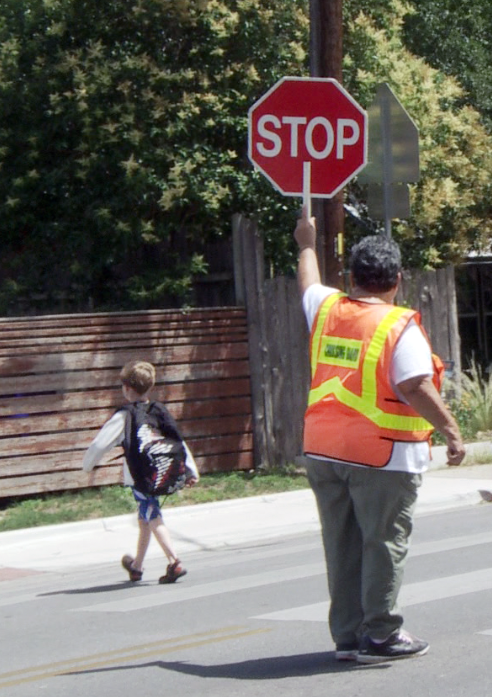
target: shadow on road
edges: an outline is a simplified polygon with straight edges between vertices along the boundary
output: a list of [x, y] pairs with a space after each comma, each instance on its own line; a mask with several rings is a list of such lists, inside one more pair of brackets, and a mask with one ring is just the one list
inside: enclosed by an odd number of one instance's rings
[[354, 662], [336, 662], [334, 656], [334, 652], [319, 652], [315, 653], [254, 659], [233, 663], [210, 665], [205, 665], [179, 661], [175, 662], [155, 661], [134, 665], [128, 665], [68, 672], [64, 675], [71, 675], [93, 673], [99, 673], [155, 667], [197, 677], [204, 678], [243, 680], [273, 680], [333, 673], [346, 672], [351, 669], [389, 668], [389, 664], [381, 664], [373, 666], [362, 666]]
[[[101, 586], [95, 586], [84, 588], [79, 588], [39, 593], [37, 597], [53, 596], [60, 595], [68, 595], [91, 594], [109, 592], [126, 589], [127, 589], [136, 585], [128, 580], [120, 583]], [[154, 585], [149, 582], [148, 584], [144, 583], [138, 583], [139, 587]]]

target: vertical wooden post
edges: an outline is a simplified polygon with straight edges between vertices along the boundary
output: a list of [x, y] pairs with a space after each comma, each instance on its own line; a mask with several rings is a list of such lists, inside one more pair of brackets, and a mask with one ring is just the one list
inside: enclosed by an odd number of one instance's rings
[[[343, 37], [343, 0], [310, 0], [310, 22], [311, 26], [310, 41], [310, 72], [313, 77], [332, 77], [342, 83]], [[343, 287], [343, 262], [342, 251], [339, 247], [339, 235], [343, 235], [344, 223], [343, 192], [340, 192], [332, 198], [316, 202], [312, 208], [317, 219], [319, 233], [323, 240], [320, 251], [320, 264], [322, 275], [328, 284], [337, 287]]]
[[232, 221], [232, 234], [233, 256], [234, 283], [235, 295], [235, 301], [238, 306], [245, 306], [245, 296], [244, 277], [242, 253], [241, 238], [241, 223], [242, 217], [239, 215], [234, 215]]
[[264, 259], [263, 242], [255, 222], [237, 214], [233, 219], [237, 240], [240, 245], [240, 256], [243, 265], [244, 295], [248, 325], [248, 337], [251, 383], [253, 420], [254, 458], [255, 468], [275, 465], [275, 436], [273, 427], [272, 378], [272, 369], [267, 338], [266, 324], [268, 317], [265, 298]]
[[461, 373], [462, 369], [461, 362], [461, 352], [456, 290], [455, 277], [455, 270], [453, 266], [449, 265], [445, 270], [447, 291], [446, 295], [448, 306], [449, 327], [450, 347], [450, 357], [454, 364], [454, 377], [457, 387], [457, 393], [460, 394], [461, 388]]

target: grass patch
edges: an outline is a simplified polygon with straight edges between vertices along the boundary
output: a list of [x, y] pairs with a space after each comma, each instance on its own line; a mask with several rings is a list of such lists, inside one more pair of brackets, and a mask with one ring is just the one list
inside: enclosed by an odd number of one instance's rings
[[[70, 491], [9, 500], [0, 501], [0, 532], [4, 531], [121, 515], [137, 511], [131, 490], [120, 486], [107, 486], [78, 491]], [[286, 468], [278, 470], [205, 474], [195, 487], [183, 490], [177, 494], [161, 500], [164, 507], [198, 504], [245, 497], [304, 489], [309, 487], [305, 473], [294, 468]]]
[[485, 446], [482, 448], [475, 448], [470, 451], [468, 451], [464, 461], [461, 466], [468, 466], [481, 465], [492, 464], [492, 454], [490, 446], [483, 445]]

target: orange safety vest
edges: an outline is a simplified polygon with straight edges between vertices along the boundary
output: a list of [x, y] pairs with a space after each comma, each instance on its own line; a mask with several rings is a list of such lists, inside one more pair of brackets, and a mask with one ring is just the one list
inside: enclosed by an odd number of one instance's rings
[[[316, 456], [382, 468], [389, 462], [395, 441], [416, 442], [428, 441], [434, 427], [410, 406], [401, 401], [392, 388], [389, 377], [392, 354], [398, 340], [410, 320], [414, 319], [427, 337], [421, 325], [419, 313], [389, 304], [372, 304], [351, 300], [345, 293], [335, 293], [327, 298], [320, 306], [312, 328], [310, 346], [312, 379], [304, 425], [304, 452]], [[443, 372], [442, 362], [434, 355], [434, 381], [439, 390]]]

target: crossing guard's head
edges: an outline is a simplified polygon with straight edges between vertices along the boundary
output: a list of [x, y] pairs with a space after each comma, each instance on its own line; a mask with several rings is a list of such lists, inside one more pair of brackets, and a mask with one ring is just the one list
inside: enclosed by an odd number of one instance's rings
[[353, 284], [366, 291], [377, 293], [382, 293], [392, 290], [397, 286], [401, 269], [401, 254], [398, 244], [392, 239], [383, 235], [374, 235], [365, 237], [352, 248], [349, 263]]

